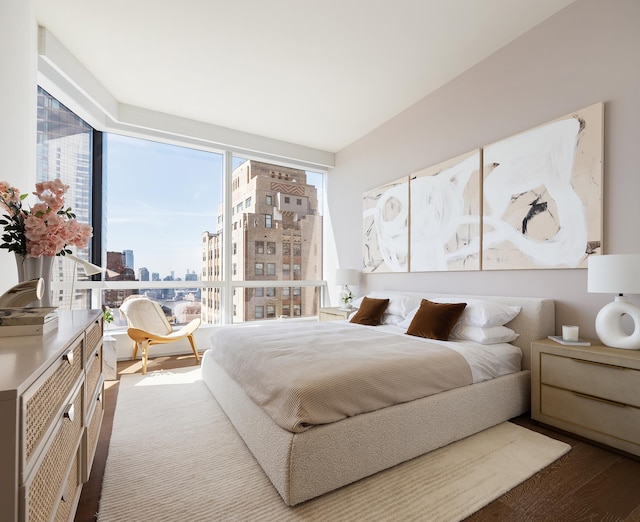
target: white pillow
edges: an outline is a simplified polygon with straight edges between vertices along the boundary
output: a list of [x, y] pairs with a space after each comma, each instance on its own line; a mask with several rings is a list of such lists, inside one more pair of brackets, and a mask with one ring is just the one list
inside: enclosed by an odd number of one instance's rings
[[395, 325], [396, 325], [404, 319], [402, 316], [386, 313], [384, 313], [381, 321], [380, 324]]
[[[374, 291], [367, 294], [367, 297], [379, 299], [389, 299], [389, 303], [385, 311], [385, 315], [388, 314], [405, 318], [409, 312], [419, 307], [421, 301], [421, 297], [410, 296], [397, 293], [378, 291]], [[363, 299], [364, 296], [358, 298], [351, 303], [355, 307], [359, 307]], [[388, 325], [393, 323], [384, 323]]]
[[434, 302], [447, 303], [466, 302], [467, 304], [458, 322], [459, 324], [487, 328], [485, 327], [501, 326], [507, 323], [517, 316], [522, 307], [507, 305], [501, 303], [471, 298], [439, 297], [441, 298], [430, 299]]
[[483, 328], [479, 327], [464, 325], [457, 323], [454, 327], [450, 335], [450, 340], [467, 340], [479, 343], [485, 345], [503, 343], [508, 343], [513, 341], [517, 338], [519, 334], [505, 326], [496, 326]]

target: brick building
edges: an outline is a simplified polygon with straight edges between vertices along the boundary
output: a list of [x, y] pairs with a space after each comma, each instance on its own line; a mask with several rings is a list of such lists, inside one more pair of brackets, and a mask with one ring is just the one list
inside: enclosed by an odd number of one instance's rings
[[[307, 176], [304, 170], [248, 160], [234, 170], [232, 178], [231, 271], [233, 281], [265, 281], [264, 286], [253, 288], [236, 288], [233, 299], [234, 312], [233, 319], [238, 322], [273, 318], [318, 315], [318, 292], [317, 288], [296, 286], [294, 281], [322, 279], [322, 218], [319, 213], [316, 186], [307, 183]], [[202, 236], [203, 264], [202, 281], [220, 281], [222, 276], [223, 210], [220, 206], [218, 210], [217, 229], [215, 233], [205, 232]], [[202, 319], [208, 322], [218, 322], [221, 315], [220, 293], [211, 289], [203, 290]], [[285, 287], [270, 287], [268, 281], [292, 281], [292, 285]]]

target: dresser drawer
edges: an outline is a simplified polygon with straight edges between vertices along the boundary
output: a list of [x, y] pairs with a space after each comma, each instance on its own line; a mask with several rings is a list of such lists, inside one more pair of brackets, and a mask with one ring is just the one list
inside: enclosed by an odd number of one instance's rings
[[[83, 336], [79, 336], [69, 347], [59, 359], [22, 397], [22, 462], [22, 472], [26, 473], [31, 459], [53, 423], [58, 417], [65, 402], [69, 400], [72, 391], [81, 378], [83, 371], [82, 364]], [[76, 410], [77, 415], [81, 415], [81, 410]]]
[[98, 346], [97, 350], [92, 355], [88, 362], [88, 366], [86, 372], [86, 398], [87, 408], [86, 412], [88, 413], [88, 409], [91, 407], [91, 403], [96, 394], [97, 389], [102, 373], [102, 346]]
[[622, 404], [604, 401], [598, 398], [550, 386], [541, 385], [540, 409], [542, 414], [551, 417], [573, 424], [581, 428], [607, 436], [614, 437], [629, 443], [640, 445], [640, 409]]
[[88, 363], [94, 352], [102, 340], [103, 332], [103, 325], [101, 319], [97, 319], [86, 331], [85, 336], [86, 341], [85, 346], [85, 362]]
[[634, 369], [611, 365], [574, 358], [541, 353], [541, 383], [562, 388], [624, 404], [640, 407], [640, 371]]
[[77, 451], [74, 459], [61, 495], [58, 501], [58, 505], [54, 521], [57, 522], [68, 522], [74, 513], [78, 503], [81, 491], [80, 470], [80, 455]]
[[85, 482], [89, 480], [92, 465], [98, 441], [104, 413], [103, 388], [103, 379], [100, 382], [100, 391], [87, 406], [88, 414], [85, 431], [83, 438], [82, 450], [83, 452], [81, 481]]
[[32, 475], [28, 477], [25, 483], [23, 514], [23, 520], [30, 522], [48, 521], [51, 514], [57, 511], [59, 502], [66, 489], [70, 467], [77, 458], [83, 423], [83, 398], [82, 387], [78, 386], [71, 402], [64, 408], [63, 412], [57, 420], [56, 428], [51, 437], [51, 441], [44, 454], [35, 465]]

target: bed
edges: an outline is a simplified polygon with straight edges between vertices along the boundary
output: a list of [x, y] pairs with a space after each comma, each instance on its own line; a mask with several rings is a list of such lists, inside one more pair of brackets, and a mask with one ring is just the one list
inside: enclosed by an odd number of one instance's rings
[[[223, 335], [213, 335], [211, 348], [204, 355], [202, 363], [203, 379], [287, 505], [295, 505], [498, 424], [528, 411], [530, 407], [530, 342], [555, 333], [555, 313], [553, 300], [538, 298], [480, 296], [448, 296], [441, 294], [387, 292], [380, 295], [391, 297], [388, 319], [392, 316], [403, 317], [406, 326], [411, 298], [448, 302], [477, 301], [519, 308], [519, 313], [504, 326], [517, 333], [517, 338], [507, 344], [519, 348], [520, 366], [509, 371], [498, 370], [494, 378], [477, 377], [482, 371], [473, 369], [472, 383], [452, 387], [423, 397], [401, 399], [400, 403], [386, 405], [385, 398], [369, 411], [350, 411], [338, 418], [324, 417], [310, 420], [286, 414], [283, 418], [272, 417], [273, 413], [285, 409], [275, 401], [269, 414], [268, 400], [260, 399], [260, 389], [244, 389], [229, 373], [234, 375], [234, 369], [224, 370], [219, 361]], [[233, 331], [230, 337], [237, 347], [244, 344], [236, 334], [246, 335], [247, 342], [260, 329], [271, 325], [256, 327], [248, 325], [223, 328], [225, 332]], [[327, 328], [342, 332], [347, 325], [337, 320], [333, 326], [329, 323], [307, 323], [309, 330], [318, 329], [330, 340]], [[366, 328], [367, 333], [379, 327], [380, 335], [397, 335], [397, 321], [389, 320], [387, 325]], [[291, 327], [294, 343], [299, 344], [301, 330]], [[280, 335], [285, 321], [274, 321], [273, 329]], [[266, 366], [265, 376], [272, 375], [271, 366]], [[391, 310], [391, 303], [405, 305]], [[461, 340], [459, 345], [478, 345]], [[282, 379], [271, 379], [274, 386]], [[282, 338], [282, 347], [286, 346], [287, 339]]]

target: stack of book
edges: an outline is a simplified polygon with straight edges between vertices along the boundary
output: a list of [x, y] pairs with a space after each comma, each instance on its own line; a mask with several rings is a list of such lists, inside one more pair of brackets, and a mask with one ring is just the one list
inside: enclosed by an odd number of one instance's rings
[[58, 317], [57, 308], [47, 307], [41, 307], [39, 308], [0, 308], [0, 337], [22, 336], [33, 335], [42, 335], [56, 329], [58, 325]]

